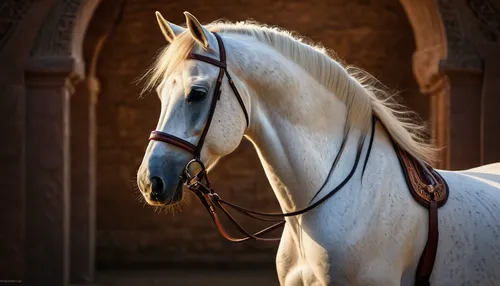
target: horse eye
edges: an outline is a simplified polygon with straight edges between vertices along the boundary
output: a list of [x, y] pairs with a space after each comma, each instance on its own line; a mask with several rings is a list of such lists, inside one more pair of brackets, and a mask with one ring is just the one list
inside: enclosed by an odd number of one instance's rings
[[195, 86], [191, 89], [191, 90], [187, 97], [187, 99], [188, 103], [200, 101], [204, 99], [206, 99], [205, 98], [207, 94], [207, 89], [203, 87]]

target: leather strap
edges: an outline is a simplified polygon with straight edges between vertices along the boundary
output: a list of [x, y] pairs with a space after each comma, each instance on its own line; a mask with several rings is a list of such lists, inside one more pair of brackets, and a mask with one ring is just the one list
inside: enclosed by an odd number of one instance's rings
[[[426, 245], [419, 260], [415, 278], [415, 286], [426, 286], [430, 285], [430, 278], [436, 258], [439, 237], [438, 222], [438, 208], [445, 204], [449, 195], [449, 189], [446, 182], [439, 173], [427, 165], [423, 165], [416, 161], [410, 154], [403, 150], [393, 141], [394, 147], [410, 192], [416, 201], [423, 206], [428, 209], [428, 235]], [[427, 167], [427, 170], [422, 169]]]
[[415, 286], [430, 286], [430, 278], [433, 268], [435, 261], [437, 250], [439, 236], [438, 225], [438, 209], [436, 201], [432, 199], [430, 202], [429, 213], [429, 230], [427, 242], [418, 264], [416, 275]]
[[187, 151], [191, 153], [194, 153], [196, 149], [195, 145], [176, 136], [166, 133], [159, 131], [152, 131], [150, 135], [149, 140], [153, 140], [160, 141], [176, 146]]
[[[284, 224], [284, 220], [276, 223], [253, 234], [248, 231], [236, 221], [229, 212], [218, 202], [218, 196], [212, 189], [201, 184], [194, 184], [197, 185], [193, 188], [188, 188], [195, 193], [206, 209], [217, 228], [218, 232], [227, 240], [233, 242], [243, 242], [251, 239], [259, 241], [277, 241], [281, 238], [266, 238], [262, 236], [276, 229]], [[220, 208], [229, 220], [244, 237], [238, 238], [233, 236], [228, 233], [217, 215], [216, 208]], [[208, 177], [204, 176], [208, 186], [210, 185]], [[264, 221], [266, 219], [257, 218]]]
[[227, 67], [227, 66], [226, 62], [223, 62], [210, 57], [205, 56], [197, 54], [191, 53], [187, 56], [188, 59], [192, 59], [208, 63], [218, 67], [222, 69], [226, 69]]
[[[224, 44], [221, 37], [217, 33], [213, 32], [213, 33], [216, 38], [218, 42], [219, 48], [219, 52], [220, 60], [213, 59], [213, 58], [197, 54], [191, 53], [187, 56], [188, 59], [192, 59], [208, 63], [216, 66], [220, 68], [221, 70], [219, 74], [218, 80], [218, 85], [215, 90], [220, 94], [220, 85], [222, 82], [222, 78], [224, 74], [227, 76], [229, 84], [233, 92], [241, 107], [245, 117], [247, 128], [249, 125], [249, 117], [245, 106], [241, 96], [232, 79], [227, 69], [226, 54]], [[224, 72], [221, 74], [222, 71]]]
[[195, 158], [200, 158], [202, 148], [210, 126], [214, 115], [216, 106], [218, 101], [220, 97], [222, 80], [224, 75], [224, 69], [220, 68], [218, 76], [216, 83], [215, 89], [215, 93], [213, 96], [209, 111], [207, 120], [204, 128], [197, 145], [194, 154]]

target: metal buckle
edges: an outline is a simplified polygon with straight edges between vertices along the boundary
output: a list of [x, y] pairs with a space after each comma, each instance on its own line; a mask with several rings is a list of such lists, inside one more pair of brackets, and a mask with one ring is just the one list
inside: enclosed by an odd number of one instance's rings
[[[188, 162], [184, 169], [184, 175], [187, 181], [190, 181], [194, 179], [198, 179], [200, 180], [202, 176], [206, 175], [206, 169], [203, 163], [199, 159], [195, 158]], [[197, 163], [201, 169], [200, 171], [195, 174], [192, 174], [190, 170], [190, 167], [195, 163]]]
[[[196, 158], [188, 162], [184, 169], [183, 176], [182, 175], [186, 187], [193, 191], [201, 191], [204, 193], [209, 193], [210, 188], [208, 184], [208, 187], [202, 184], [203, 178], [208, 183], [207, 172], [203, 162]], [[190, 169], [194, 163], [198, 164], [200, 168], [198, 172], [193, 174]]]

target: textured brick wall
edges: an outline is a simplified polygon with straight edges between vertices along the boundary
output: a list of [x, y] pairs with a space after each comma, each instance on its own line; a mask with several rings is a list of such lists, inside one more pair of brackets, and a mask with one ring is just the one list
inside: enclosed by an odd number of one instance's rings
[[[150, 130], [155, 128], [159, 113], [159, 100], [153, 95], [138, 99], [140, 87], [132, 82], [146, 69], [154, 54], [165, 44], [156, 23], [153, 11], [160, 10], [168, 20], [180, 24], [184, 23], [183, 10], [189, 10], [203, 22], [224, 18], [235, 21], [251, 18], [263, 23], [278, 25], [298, 32], [335, 50], [346, 62], [368, 70], [388, 86], [401, 91], [407, 103], [418, 110], [423, 116], [427, 117], [427, 100], [419, 94], [411, 72], [411, 55], [414, 49], [412, 31], [402, 8], [397, 0], [351, 0], [305, 1], [297, 0], [277, 1], [263, 0], [253, 1], [193, 0], [179, 1], [127, 0], [122, 21], [104, 47], [98, 70], [98, 76], [102, 84], [102, 93], [99, 98], [98, 111], [97, 261], [101, 265], [142, 262], [180, 263], [253, 262], [273, 263], [277, 244], [271, 243], [230, 244], [219, 237], [208, 216], [194, 197], [188, 195], [188, 201], [175, 216], [146, 207], [138, 200], [139, 194], [134, 188], [135, 175], [142, 158]], [[240, 202], [250, 207], [269, 211], [279, 209], [257, 158], [250, 144], [245, 142], [232, 156], [221, 161], [212, 175], [214, 186], [230, 200]]]

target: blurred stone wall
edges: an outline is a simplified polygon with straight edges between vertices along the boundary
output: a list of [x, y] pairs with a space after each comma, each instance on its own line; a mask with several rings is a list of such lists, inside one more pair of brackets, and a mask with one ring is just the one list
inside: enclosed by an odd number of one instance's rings
[[[261, 243], [231, 244], [220, 237], [204, 209], [194, 197], [188, 194], [186, 202], [175, 215], [146, 206], [139, 200], [140, 194], [135, 188], [135, 176], [146, 146], [149, 133], [155, 128], [159, 114], [159, 101], [154, 94], [139, 99], [140, 85], [134, 83], [151, 62], [155, 53], [166, 43], [157, 26], [154, 11], [159, 10], [168, 20], [178, 24], [184, 24], [183, 11], [188, 10], [204, 23], [223, 18], [233, 21], [245, 20], [251, 18], [262, 23], [280, 26], [299, 33], [334, 50], [346, 63], [360, 67], [370, 72], [390, 88], [401, 92], [405, 103], [419, 112], [424, 119], [428, 117], [428, 99], [419, 93], [412, 74], [411, 59], [414, 48], [413, 32], [398, 0], [357, 0], [303, 1], [299, 0], [273, 1], [268, 0], [242, 1], [214, 0], [210, 1], [192, 0], [178, 1], [126, 0], [121, 22], [114, 33], [107, 41], [101, 54], [97, 75], [102, 85], [97, 110], [98, 117], [97, 218], [97, 262], [99, 266], [129, 265], [139, 263], [165, 263], [175, 265], [191, 265], [195, 263], [216, 265], [261, 264], [273, 264], [278, 243]], [[235, 153], [220, 162], [211, 176], [214, 185], [226, 198], [252, 208], [267, 211], [280, 210], [251, 144], [245, 141]]]

